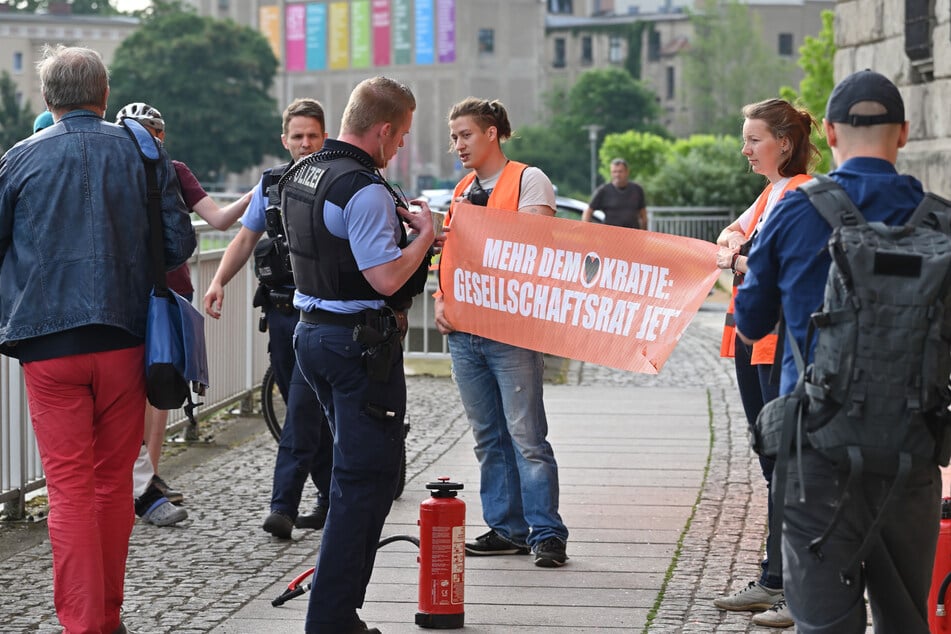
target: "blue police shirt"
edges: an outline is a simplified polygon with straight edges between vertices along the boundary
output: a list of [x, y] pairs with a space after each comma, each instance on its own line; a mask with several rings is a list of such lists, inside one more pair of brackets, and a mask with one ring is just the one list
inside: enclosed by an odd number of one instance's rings
[[[809, 202], [806, 195], [797, 190], [789, 193], [779, 202], [754, 243], [747, 263], [749, 269], [735, 299], [734, 315], [738, 330], [750, 339], [759, 339], [771, 332], [778, 321], [780, 306], [799, 349], [803, 350], [810, 315], [821, 307], [831, 257], [826, 248], [832, 229]], [[882, 159], [859, 157], [847, 161], [829, 175], [843, 187], [867, 221], [881, 221], [889, 225], [901, 224], [907, 220], [924, 195], [921, 183], [911, 176], [898, 174], [891, 162]], [[788, 340], [784, 350], [780, 394], [791, 393], [799, 376]], [[810, 360], [815, 341], [814, 336], [806, 360]]]
[[[361, 271], [396, 260], [403, 255], [398, 245], [401, 236], [400, 221], [396, 213], [393, 197], [382, 184], [369, 184], [356, 191], [342, 209], [328, 200], [324, 204], [324, 220], [329, 231], [336, 237], [348, 240], [356, 262]], [[339, 313], [355, 313], [367, 309], [380, 309], [384, 304], [384, 300], [326, 300], [306, 295], [297, 290], [294, 299], [294, 306], [305, 311], [318, 309]]]
[[251, 201], [239, 221], [243, 226], [256, 233], [264, 233], [266, 229], [265, 210], [266, 212], [266, 200], [262, 192], [263, 184], [263, 176], [254, 189]]

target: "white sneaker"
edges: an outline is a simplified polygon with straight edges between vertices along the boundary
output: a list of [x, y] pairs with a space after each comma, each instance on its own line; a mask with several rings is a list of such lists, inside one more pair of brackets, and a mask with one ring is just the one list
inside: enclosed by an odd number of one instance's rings
[[789, 611], [788, 607], [784, 598], [776, 602], [769, 610], [753, 615], [752, 622], [757, 625], [770, 627], [785, 628], [794, 626], [794, 622]]
[[752, 580], [744, 589], [740, 590], [729, 596], [719, 598], [714, 601], [714, 605], [719, 609], [731, 611], [759, 611], [771, 609], [779, 600], [784, 598], [783, 589], [769, 589]]
[[143, 520], [157, 526], [168, 526], [173, 525], [187, 518], [187, 512], [184, 508], [178, 507], [173, 504], [166, 498], [160, 498], [142, 517]]

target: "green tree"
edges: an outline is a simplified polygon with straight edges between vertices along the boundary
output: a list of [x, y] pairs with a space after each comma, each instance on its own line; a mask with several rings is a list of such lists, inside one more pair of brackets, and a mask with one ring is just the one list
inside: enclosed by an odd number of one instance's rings
[[611, 134], [605, 137], [599, 151], [600, 174], [607, 181], [610, 177], [610, 161], [615, 158], [624, 158], [630, 167], [630, 179], [640, 182], [655, 175], [668, 159], [671, 148], [671, 144], [669, 140], [659, 135], [649, 132], [640, 132], [631, 130], [626, 132]]
[[687, 139], [672, 142], [666, 160], [656, 173], [642, 182], [649, 205], [665, 206], [727, 206], [738, 210], [746, 208], [756, 197], [765, 185], [764, 177], [748, 171], [748, 163], [741, 153], [742, 140], [736, 136], [695, 135]]
[[[655, 94], [640, 81], [636, 80], [626, 71], [615, 68], [591, 70], [583, 73], [567, 93], [564, 109], [556, 118], [556, 123], [570, 129], [579, 129], [588, 124], [602, 125], [604, 135], [631, 130], [653, 130], [660, 115], [660, 108]], [[587, 133], [582, 131], [580, 135], [586, 138]]]
[[17, 86], [7, 71], [3, 71], [0, 75], [0, 155], [19, 141], [29, 136], [32, 132], [32, 126], [36, 113], [32, 112], [28, 101], [20, 105], [17, 99]]
[[[780, 97], [790, 102], [800, 104], [810, 112], [818, 122], [822, 119], [828, 99], [835, 84], [832, 60], [836, 51], [833, 28], [834, 12], [829, 10], [821, 12], [823, 27], [817, 37], [807, 36], [799, 50], [800, 55], [798, 64], [804, 72], [803, 78], [800, 82], [798, 94], [792, 87], [783, 86], [780, 91]], [[820, 149], [822, 160], [815, 168], [818, 173], [828, 172], [832, 163], [831, 152], [820, 127], [816, 125], [812, 134], [813, 143]]]
[[170, 155], [187, 163], [201, 180], [219, 180], [225, 173], [239, 171], [258, 165], [266, 155], [281, 156], [284, 152], [279, 141], [281, 124], [278, 106], [269, 93], [278, 63], [264, 37], [252, 29], [240, 26], [229, 20], [222, 21], [200, 16], [176, 2], [156, 2], [144, 18], [140, 29], [125, 39], [117, 50], [111, 70], [110, 113], [131, 102], [146, 102], [161, 110], [167, 126], [167, 145]]
[[586, 125], [601, 125], [601, 137], [630, 130], [647, 131], [666, 135], [666, 131], [657, 123], [660, 113], [655, 94], [640, 81], [634, 79], [623, 69], [597, 69], [583, 73], [572, 87], [556, 86], [546, 99], [549, 111], [548, 121], [536, 126], [521, 128], [505, 149], [510, 158], [539, 166], [559, 188], [559, 193], [584, 199], [590, 196], [590, 147]]
[[694, 115], [695, 129], [714, 134], [736, 134], [742, 126], [741, 108], [748, 103], [759, 101], [777, 93], [782, 81], [792, 70], [791, 63], [783, 60], [765, 44], [761, 36], [762, 29], [757, 15], [749, 10], [749, 6], [736, 0], [703, 0], [698, 11], [690, 13], [690, 18], [695, 30], [695, 36], [685, 60], [684, 77], [688, 92], [687, 98]]

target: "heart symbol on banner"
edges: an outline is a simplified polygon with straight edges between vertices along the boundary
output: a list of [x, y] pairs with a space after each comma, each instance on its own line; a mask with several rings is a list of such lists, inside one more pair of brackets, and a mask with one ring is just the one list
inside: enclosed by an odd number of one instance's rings
[[601, 265], [600, 257], [594, 253], [590, 253], [586, 255], [584, 262], [584, 280], [583, 285], [587, 288], [592, 287], [599, 277]]

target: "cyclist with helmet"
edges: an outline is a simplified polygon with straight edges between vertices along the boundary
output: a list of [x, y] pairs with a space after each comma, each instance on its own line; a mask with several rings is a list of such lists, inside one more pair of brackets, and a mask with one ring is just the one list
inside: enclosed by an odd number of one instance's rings
[[[183, 497], [181, 492], [171, 489], [158, 474], [158, 465], [164, 440], [168, 414], [168, 410], [159, 410], [147, 403], [145, 423], [145, 444], [149, 460], [140, 460], [136, 462], [135, 482], [136, 512], [143, 519], [157, 525], [171, 525], [188, 517], [183, 509], [176, 509], [172, 504], [181, 504]], [[218, 231], [227, 229], [243, 214], [251, 200], [253, 192], [249, 191], [238, 200], [221, 207], [207, 194], [187, 165], [179, 161], [172, 160], [186, 206]], [[116, 114], [116, 124], [125, 119], [133, 119], [139, 122], [156, 138], [165, 142], [165, 122], [160, 111], [147, 103], [135, 102], [126, 105]], [[167, 286], [183, 297], [190, 300], [194, 293], [189, 266], [185, 263], [167, 274]], [[151, 477], [142, 470], [152, 469]]]

